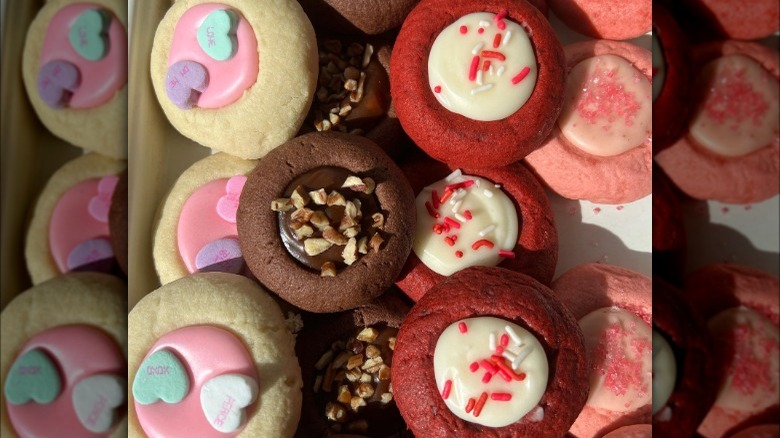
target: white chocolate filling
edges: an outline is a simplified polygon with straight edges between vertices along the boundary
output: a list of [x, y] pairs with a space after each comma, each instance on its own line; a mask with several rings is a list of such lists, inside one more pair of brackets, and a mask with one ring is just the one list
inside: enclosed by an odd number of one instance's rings
[[[532, 334], [516, 324], [494, 317], [476, 317], [462, 320], [452, 324], [443, 331], [437, 342], [434, 353], [434, 370], [437, 387], [443, 394], [447, 385], [450, 389], [444, 402], [453, 414], [466, 421], [492, 427], [502, 427], [517, 422], [527, 414], [540, 415], [534, 410], [546, 390], [548, 377], [548, 361], [542, 346]], [[494, 374], [486, 384], [483, 380], [489, 368], [479, 364], [484, 360], [490, 360], [492, 355], [498, 355], [495, 349], [500, 346], [505, 349], [506, 356], [504, 364], [510, 366], [510, 358], [519, 363], [513, 373], [524, 374], [523, 380], [512, 379], [508, 382], [498, 374]], [[483, 393], [487, 394], [483, 405], [476, 411]], [[502, 346], [501, 336], [505, 334], [506, 345]], [[480, 365], [475, 371], [471, 371], [474, 363]], [[472, 409], [466, 412], [471, 400]], [[510, 399], [506, 400], [506, 394], [510, 395]], [[461, 331], [462, 327], [466, 328], [465, 332]]]
[[589, 154], [599, 156], [611, 156], [618, 155], [643, 144], [652, 133], [652, 107], [651, 103], [652, 87], [646, 76], [625, 59], [614, 55], [599, 55], [585, 60], [575, 65], [568, 76], [565, 102], [558, 124], [564, 136], [574, 145]]
[[652, 76], [652, 96], [653, 102], [656, 100], [663, 88], [665, 79], [666, 67], [666, 63], [662, 49], [662, 47], [655, 33], [652, 34], [652, 69], [653, 67]]
[[675, 356], [671, 347], [664, 337], [653, 329], [653, 355], [652, 362], [653, 370], [652, 393], [652, 415], [655, 415], [659, 410], [665, 406], [673, 391], [675, 386], [677, 371]]
[[[517, 243], [518, 229], [518, 217], [512, 200], [490, 181], [476, 176], [460, 175], [449, 180], [444, 179], [424, 188], [416, 198], [417, 214], [417, 227], [413, 244], [414, 253], [428, 268], [441, 275], [447, 276], [471, 266], [496, 266], [508, 253], [501, 254], [501, 250], [511, 252]], [[433, 205], [434, 190], [438, 198], [444, 197], [448, 185], [466, 183], [471, 185], [455, 190], [438, 208]], [[449, 231], [438, 233], [433, 230], [437, 223]], [[479, 241], [488, 241], [493, 246], [477, 244]], [[431, 215], [430, 208], [440, 216], [438, 219]]]
[[732, 157], [746, 155], [763, 147], [780, 142], [780, 115], [778, 99], [778, 80], [773, 77], [753, 59], [740, 55], [731, 55], [716, 59], [706, 65], [695, 83], [700, 86], [703, 93], [701, 105], [695, 111], [689, 129], [690, 134], [698, 144], [717, 154]]
[[[428, 56], [428, 78], [431, 91], [446, 109], [477, 121], [492, 121], [507, 118], [523, 106], [532, 94], [537, 77], [537, 63], [529, 37], [522, 26], [506, 18], [498, 20], [495, 13], [472, 13], [462, 17], [447, 27], [436, 37]], [[499, 20], [504, 23], [505, 29], [499, 29]], [[487, 61], [490, 67], [483, 71]]]
[[652, 357], [652, 329], [646, 322], [631, 312], [615, 307], [606, 307], [592, 311], [578, 322], [583, 333], [591, 365], [589, 397], [587, 403], [592, 407], [619, 412], [628, 412], [651, 403]]

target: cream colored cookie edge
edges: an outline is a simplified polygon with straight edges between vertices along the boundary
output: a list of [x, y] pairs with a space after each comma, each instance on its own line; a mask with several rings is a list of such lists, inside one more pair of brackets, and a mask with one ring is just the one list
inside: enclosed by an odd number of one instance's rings
[[[241, 435], [253, 437], [257, 436], [292, 437], [297, 427], [300, 416], [302, 379], [299, 365], [294, 350], [294, 338], [288, 330], [279, 306], [258, 284], [243, 276], [224, 273], [202, 273], [191, 275], [161, 287], [144, 297], [129, 314], [128, 387], [132, 387], [132, 380], [149, 349], [162, 335], [179, 328], [195, 325], [213, 325], [230, 331], [241, 340], [254, 360], [259, 376], [261, 398], [258, 409], [252, 414]], [[128, 433], [130, 437], [145, 437], [135, 411], [133, 398], [130, 392], [128, 406]]]
[[28, 271], [31, 276], [33, 284], [38, 284], [60, 274], [59, 270], [49, 250], [49, 225], [56, 203], [65, 192], [78, 182], [93, 178], [98, 178], [109, 175], [117, 175], [126, 168], [126, 162], [104, 156], [94, 153], [90, 153], [69, 161], [54, 173], [46, 184], [37, 200], [25, 241], [25, 259]]

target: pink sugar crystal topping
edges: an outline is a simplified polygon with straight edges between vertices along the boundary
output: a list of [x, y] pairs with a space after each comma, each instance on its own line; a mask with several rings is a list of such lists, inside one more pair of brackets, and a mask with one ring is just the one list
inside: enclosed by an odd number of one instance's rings
[[717, 77], [714, 83], [710, 88], [704, 104], [706, 115], [718, 123], [723, 124], [727, 122], [733, 122], [731, 129], [737, 130], [739, 125], [747, 120], [752, 120], [754, 125], [759, 126], [762, 118], [769, 107], [762, 94], [754, 89], [746, 77], [745, 69], [734, 70], [726, 67], [723, 72]]
[[624, 119], [626, 126], [631, 126], [636, 115], [641, 108], [641, 103], [635, 99], [634, 93], [626, 91], [620, 80], [616, 77], [617, 69], [606, 69], [597, 67], [595, 71], [581, 87], [582, 91], [578, 96], [575, 102], [578, 113], [584, 119], [593, 124], [600, 118], [607, 119], [611, 124], [619, 118]]

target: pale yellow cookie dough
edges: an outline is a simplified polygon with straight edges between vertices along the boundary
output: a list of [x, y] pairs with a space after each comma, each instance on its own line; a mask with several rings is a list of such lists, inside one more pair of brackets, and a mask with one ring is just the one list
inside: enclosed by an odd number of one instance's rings
[[[49, 23], [54, 15], [62, 8], [70, 4], [84, 2], [77, 0], [49, 0], [39, 12], [29, 27], [25, 42], [22, 64], [23, 77], [28, 96], [40, 120], [52, 133], [74, 145], [118, 159], [127, 159], [127, 84], [108, 102], [96, 108], [84, 109], [73, 109], [69, 108], [55, 109], [49, 107], [38, 95], [37, 83], [40, 55]], [[113, 13], [127, 30], [127, 16], [128, 10], [126, 0], [89, 0], [89, 3], [101, 5]]]
[[157, 224], [154, 235], [153, 254], [155, 268], [163, 285], [190, 274], [186, 267], [178, 249], [178, 237], [177, 233], [179, 218], [186, 201], [197, 189], [209, 182], [242, 174], [246, 175], [256, 166], [257, 162], [252, 160], [245, 160], [223, 153], [219, 153], [205, 158], [195, 163], [182, 173], [164, 200], [157, 214]]
[[165, 86], [170, 45], [178, 19], [190, 8], [201, 3], [214, 3], [214, 0], [178, 0], [171, 7], [157, 28], [151, 58], [151, 78], [160, 105], [173, 126], [185, 136], [205, 146], [246, 159], [259, 159], [269, 151], [293, 137], [298, 131], [311, 104], [318, 74], [318, 54], [314, 28], [296, 0], [245, 1], [237, 0], [221, 0], [217, 2], [237, 9], [251, 25], [257, 41], [260, 64], [257, 80], [238, 101], [219, 109], [194, 108], [186, 110], [180, 109], [168, 99]]
[[[0, 382], [4, 384], [8, 371], [20, 348], [33, 336], [43, 331], [59, 326], [75, 324], [85, 324], [99, 328], [111, 336], [127, 358], [127, 318], [126, 285], [117, 278], [106, 274], [94, 273], [74, 273], [58, 277], [34, 287], [22, 293], [9, 303], [0, 316]], [[15, 437], [6, 411], [4, 397], [0, 397], [0, 437]], [[117, 438], [126, 436], [127, 424], [127, 417], [120, 412], [122, 419], [110, 437]]]
[[[278, 305], [258, 284], [243, 276], [224, 273], [200, 273], [185, 277], [162, 287], [144, 297], [129, 313], [129, 335], [128, 374], [131, 380], [127, 385], [132, 388], [132, 380], [148, 351], [160, 337], [176, 329], [197, 325], [213, 325], [233, 333], [246, 347], [253, 359], [259, 376], [259, 401], [257, 410], [250, 415], [240, 437], [293, 437], [300, 417], [302, 380], [300, 368], [294, 350], [294, 337], [288, 330]], [[128, 408], [129, 425], [128, 432], [130, 437], [145, 437], [136, 414], [133, 397], [130, 390]]]
[[121, 173], [127, 166], [125, 161], [117, 160], [93, 153], [89, 153], [66, 163], [52, 175], [38, 198], [25, 242], [25, 260], [34, 285], [61, 274], [49, 250], [49, 225], [55, 206], [60, 198], [65, 192], [76, 184], [82, 181]]

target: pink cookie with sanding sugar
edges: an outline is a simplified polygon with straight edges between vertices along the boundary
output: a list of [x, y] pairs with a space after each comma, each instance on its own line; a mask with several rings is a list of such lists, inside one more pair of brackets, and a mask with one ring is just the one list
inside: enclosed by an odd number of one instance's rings
[[[778, 52], [757, 43], [730, 41], [723, 41], [700, 46], [694, 49], [694, 65], [703, 67], [694, 83], [699, 85], [697, 106], [693, 111], [687, 134], [665, 150], [656, 155], [656, 161], [679, 188], [688, 195], [697, 199], [743, 204], [762, 201], [780, 193], [780, 181], [777, 177], [780, 167], [780, 122], [778, 118], [778, 82], [780, 78], [780, 56]], [[716, 87], [709, 87], [709, 83], [717, 83]]]
[[636, 424], [638, 425], [625, 426], [615, 430], [603, 436], [603, 438], [648, 438], [652, 437], [652, 425], [648, 424]]
[[780, 3], [775, 0], [752, 0], [748, 3], [738, 0], [685, 0], [688, 4], [697, 14], [698, 18], [709, 22], [725, 36], [729, 38], [744, 40], [752, 40], [770, 36], [780, 29]]
[[[642, 375], [641, 359], [651, 354], [650, 340], [645, 336], [652, 324], [652, 284], [650, 278], [622, 267], [594, 263], [576, 266], [553, 282], [552, 288], [555, 294], [580, 322], [582, 328], [584, 319], [593, 318], [589, 314], [600, 309], [618, 307], [627, 313], [629, 319], [622, 319], [622, 326], [616, 325], [614, 313], [606, 312], [610, 317], [609, 328], [599, 334], [598, 340], [588, 339], [590, 330], [583, 329], [592, 363], [590, 398], [570, 429], [570, 433], [579, 438], [588, 437], [601, 437], [604, 433], [623, 426], [651, 422], [650, 375]], [[604, 408], [604, 395], [598, 395], [597, 391], [603, 394], [611, 391], [617, 395], [613, 398], [632, 407], [628, 408], [621, 406], [615, 410]], [[594, 373], [606, 371], [603, 386], [594, 386]], [[618, 380], [609, 380], [609, 369], [619, 369]], [[638, 350], [627, 351], [619, 345], [626, 342]], [[629, 398], [632, 394], [637, 398], [633, 401]]]
[[652, 67], [651, 51], [628, 43], [599, 40], [576, 43], [566, 46], [567, 95], [562, 113], [543, 147], [528, 155], [525, 160], [531, 168], [553, 191], [568, 199], [585, 199], [593, 202], [615, 204], [632, 202], [651, 193], [652, 153], [651, 93]]
[[548, 0], [549, 5], [552, 10], [566, 25], [583, 34], [595, 38], [601, 38], [613, 40], [623, 40], [637, 37], [646, 33], [651, 30], [652, 4], [651, 0]]

